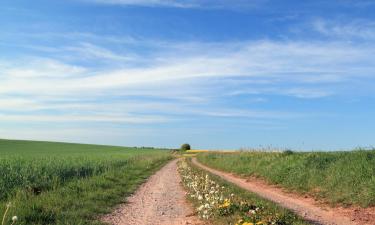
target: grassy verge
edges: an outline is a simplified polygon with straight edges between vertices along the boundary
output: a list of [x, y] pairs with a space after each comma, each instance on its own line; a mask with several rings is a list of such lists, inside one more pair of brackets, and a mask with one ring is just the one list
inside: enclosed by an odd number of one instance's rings
[[198, 154], [198, 160], [202, 163], [214, 168], [244, 176], [253, 176], [260, 177], [271, 183], [277, 184], [289, 190], [301, 193], [307, 193], [313, 196], [326, 201], [332, 204], [357, 205], [364, 207], [375, 205], [375, 150], [370, 151], [332, 152], [284, 153], [247, 152], [227, 154], [216, 153]]
[[188, 192], [188, 198], [194, 205], [200, 217], [207, 222], [204, 224], [221, 224], [256, 225], [254, 224], [263, 225], [273, 224], [280, 225], [287, 225], [295, 224], [302, 225], [309, 224], [290, 211], [282, 208], [271, 202], [263, 199], [254, 194], [240, 188], [218, 177], [192, 165], [188, 160], [180, 162], [179, 168], [183, 181], [185, 187]]
[[9, 141], [0, 141], [0, 216], [4, 213], [6, 203], [11, 202], [12, 206], [7, 217], [6, 224], [11, 224], [11, 216], [18, 215], [18, 224], [102, 224], [97, 220], [99, 215], [110, 212], [113, 206], [123, 201], [125, 197], [132, 193], [144, 180], [168, 161], [171, 157], [168, 151], [89, 145], [37, 142]]

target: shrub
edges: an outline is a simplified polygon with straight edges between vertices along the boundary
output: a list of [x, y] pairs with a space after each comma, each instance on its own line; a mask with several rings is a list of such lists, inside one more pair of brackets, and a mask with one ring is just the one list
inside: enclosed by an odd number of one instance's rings
[[291, 155], [295, 153], [291, 150], [289, 149], [288, 149], [286, 150], [284, 150], [283, 153], [285, 155]]
[[181, 146], [181, 150], [186, 151], [191, 149], [191, 146], [187, 143], [186, 143]]

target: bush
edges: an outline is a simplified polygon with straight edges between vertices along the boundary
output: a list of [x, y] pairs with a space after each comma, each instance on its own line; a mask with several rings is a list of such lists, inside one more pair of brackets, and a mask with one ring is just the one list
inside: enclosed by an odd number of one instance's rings
[[181, 146], [181, 150], [186, 151], [191, 149], [191, 146], [188, 144], [186, 143]]
[[295, 153], [293, 151], [288, 149], [289, 150], [284, 150], [283, 153], [283, 155], [291, 155]]

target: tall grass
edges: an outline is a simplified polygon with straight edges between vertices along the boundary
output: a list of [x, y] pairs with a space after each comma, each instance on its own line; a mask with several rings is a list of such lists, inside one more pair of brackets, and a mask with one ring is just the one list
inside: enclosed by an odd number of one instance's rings
[[365, 207], [370, 206], [375, 206], [375, 150], [367, 151], [359, 150], [348, 152], [319, 152], [297, 153], [277, 153], [255, 152], [246, 152], [229, 154], [211, 153], [198, 155], [198, 160], [203, 163], [214, 168], [238, 174], [244, 176], [255, 176], [263, 178], [272, 183], [277, 184], [289, 190], [296, 191], [302, 193], [307, 193], [333, 204], [358, 205]]
[[10, 210], [11, 215], [17, 215], [19, 219], [17, 224], [100, 224], [96, 219], [97, 215], [109, 211], [112, 206], [124, 200], [125, 196], [130, 194], [146, 178], [167, 161], [171, 157], [168, 151], [105, 146], [58, 143], [0, 140], [0, 216], [4, 212], [6, 203], [11, 201], [13, 206]]

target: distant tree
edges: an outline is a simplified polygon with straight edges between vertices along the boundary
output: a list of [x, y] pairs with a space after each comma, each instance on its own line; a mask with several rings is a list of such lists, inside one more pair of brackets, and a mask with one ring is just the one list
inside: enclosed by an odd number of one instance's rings
[[294, 152], [292, 150], [288, 149], [286, 150], [285, 150], [282, 152], [284, 156], [285, 154], [286, 156], [294, 154]]
[[190, 150], [191, 148], [191, 146], [187, 143], [184, 144], [180, 146], [182, 147], [180, 149], [184, 151]]

